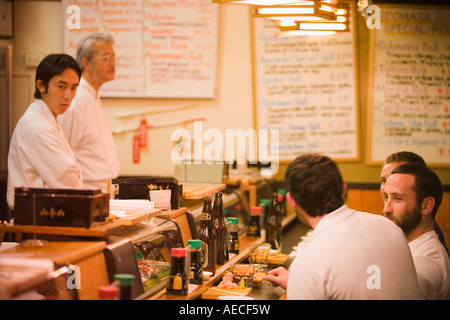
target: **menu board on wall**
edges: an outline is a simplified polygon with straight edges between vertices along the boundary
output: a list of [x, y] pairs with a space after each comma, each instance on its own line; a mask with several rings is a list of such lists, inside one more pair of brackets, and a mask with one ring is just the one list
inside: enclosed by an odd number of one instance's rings
[[336, 33], [330, 36], [312, 36], [278, 37], [278, 30], [272, 21], [260, 18], [253, 18], [253, 33], [255, 100], [255, 120], [257, 129], [279, 129], [279, 157], [282, 162], [290, 161], [301, 153], [316, 152], [329, 156], [336, 160], [357, 160], [359, 156], [359, 135], [356, 63], [354, 21], [351, 22], [351, 32]]
[[450, 165], [450, 7], [433, 8], [428, 6], [414, 7], [381, 5], [381, 29], [373, 30], [371, 49], [372, 49], [371, 109], [369, 115], [368, 155], [371, 162], [381, 162], [392, 153], [405, 150], [414, 152], [422, 156], [429, 165]]
[[[75, 57], [78, 41], [92, 32], [103, 32], [111, 34], [115, 41], [115, 52], [117, 58], [115, 80], [104, 84], [100, 92], [102, 96], [115, 97], [151, 97], [174, 98], [214, 98], [216, 89], [218, 33], [218, 11], [217, 4], [212, 4], [210, 0], [126, 0], [62, 0], [64, 40], [64, 51]], [[65, 21], [78, 12], [67, 10], [70, 5], [79, 8], [80, 20], [80, 27], [68, 28]]]

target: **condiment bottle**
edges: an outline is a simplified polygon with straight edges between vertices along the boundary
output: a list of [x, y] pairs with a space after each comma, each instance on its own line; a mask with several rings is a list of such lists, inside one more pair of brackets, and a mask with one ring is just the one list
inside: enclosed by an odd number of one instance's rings
[[286, 198], [286, 194], [287, 194], [286, 190], [283, 189], [279, 189], [278, 192], [278, 199], [280, 210], [281, 216], [283, 217], [287, 216]]
[[203, 264], [201, 256], [202, 254], [201, 250], [202, 242], [201, 240], [195, 239], [190, 239], [187, 244], [191, 246], [190, 272], [190, 278], [189, 276], [190, 283], [197, 284], [202, 284], [203, 282]]
[[202, 212], [200, 224], [197, 235], [197, 239], [202, 240], [202, 250], [207, 261], [207, 265], [203, 269], [210, 272], [215, 273], [217, 264], [216, 239], [216, 235], [215, 230], [212, 223], [212, 215], [211, 198], [205, 198], [203, 207]]
[[279, 211], [278, 200], [278, 193], [273, 193], [267, 218], [266, 223], [265, 242], [271, 244], [272, 249], [278, 250], [281, 254], [282, 229], [281, 216]]
[[186, 248], [172, 248], [171, 253], [171, 266], [169, 284], [166, 290], [167, 294], [187, 295], [188, 291], [189, 278], [186, 273]]
[[217, 264], [222, 265], [228, 260], [227, 253], [227, 247], [226, 240], [227, 228], [224, 216], [223, 200], [221, 192], [215, 192], [215, 197], [213, 209], [213, 214], [212, 216], [214, 227], [216, 234], [216, 242], [217, 260]]
[[238, 218], [236, 217], [229, 217], [228, 219], [227, 217], [227, 222], [230, 222], [230, 234], [229, 238], [228, 247], [230, 253], [239, 254], [240, 246], [238, 234]]
[[252, 237], [258, 237], [258, 239], [261, 235], [260, 221], [261, 211], [261, 207], [251, 207], [250, 214], [250, 220], [249, 225], [247, 229], [247, 236]]
[[102, 300], [118, 300], [119, 296], [119, 289], [118, 287], [113, 285], [108, 285], [110, 286], [100, 286], [98, 289], [99, 295], [99, 299]]
[[260, 224], [261, 228], [265, 228], [267, 219], [268, 217], [268, 213], [270, 205], [270, 200], [268, 199], [261, 199], [260, 202], [261, 211]]
[[119, 298], [121, 300], [131, 300], [132, 298], [132, 287], [135, 277], [134, 275], [130, 274], [116, 274], [115, 273], [114, 278], [119, 281], [120, 285]]

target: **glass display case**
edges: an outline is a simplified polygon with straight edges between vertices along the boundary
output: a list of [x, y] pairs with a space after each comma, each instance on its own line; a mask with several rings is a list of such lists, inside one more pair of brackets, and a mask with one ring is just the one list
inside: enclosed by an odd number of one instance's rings
[[[142, 284], [142, 287], [134, 290], [141, 293], [133, 298], [144, 299], [167, 287], [170, 268], [171, 255], [170, 253], [172, 248], [180, 248], [185, 247], [183, 237], [180, 226], [175, 220], [168, 217], [160, 216], [156, 216], [136, 224], [128, 226], [112, 234], [111, 239], [115, 239], [116, 242], [125, 239], [131, 241], [132, 245], [132, 253], [136, 259], [138, 273], [141, 281], [138, 285]], [[135, 270], [130, 270], [133, 268], [128, 266], [130, 274], [133, 274]], [[111, 273], [115, 271], [108, 271]]]

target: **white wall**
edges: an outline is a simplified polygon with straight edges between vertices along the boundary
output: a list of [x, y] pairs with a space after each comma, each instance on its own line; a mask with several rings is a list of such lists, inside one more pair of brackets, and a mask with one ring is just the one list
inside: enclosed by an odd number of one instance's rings
[[[250, 18], [249, 7], [241, 5], [219, 5], [219, 40], [217, 94], [215, 99], [205, 100], [151, 99], [104, 99], [103, 103], [108, 121], [112, 130], [132, 128], [137, 127], [140, 119], [117, 120], [113, 117], [121, 112], [149, 110], [160, 107], [196, 103], [199, 107], [182, 111], [148, 116], [149, 124], [157, 124], [172, 121], [182, 121], [190, 118], [203, 117], [207, 119], [203, 126], [203, 132], [209, 128], [217, 128], [224, 134], [226, 129], [253, 129], [253, 99]], [[24, 68], [25, 53], [38, 53], [43, 54], [62, 51], [62, 10], [60, 1], [14, 1], [15, 28], [13, 73], [13, 126], [33, 100], [35, 68]], [[132, 161], [132, 134], [116, 136], [115, 140], [119, 151], [122, 175], [151, 175], [174, 176], [174, 166], [169, 155], [172, 149], [170, 137], [175, 127], [152, 130], [149, 135], [148, 147], [141, 152], [141, 162], [134, 165]], [[358, 39], [359, 89], [361, 134], [360, 138], [361, 148], [361, 161], [338, 164], [345, 180], [349, 182], [379, 182], [380, 166], [367, 165], [365, 147], [367, 123], [367, 102], [368, 89], [370, 32], [361, 15], [357, 15]], [[450, 168], [436, 168], [435, 170], [445, 185], [450, 183]], [[286, 164], [280, 164], [279, 177], [283, 177]], [[192, 129], [192, 125], [188, 125], [187, 129]]]
[[[215, 99], [196, 100], [135, 98], [137, 99], [109, 98], [102, 99], [108, 122], [112, 130], [135, 128], [139, 125], [140, 117], [125, 119], [115, 119], [115, 115], [125, 112], [146, 111], [156, 108], [195, 103], [198, 107], [186, 110], [147, 116], [147, 121], [150, 125], [201, 117], [207, 118], [203, 125], [203, 132], [209, 128], [220, 129], [225, 137], [225, 129], [234, 129], [241, 128], [245, 130], [253, 127], [253, 101], [250, 22], [249, 8], [245, 6], [233, 5], [221, 5], [219, 9], [219, 42], [217, 91]], [[35, 68], [25, 68], [25, 54], [40, 54], [44, 55], [62, 51], [62, 17], [63, 13], [60, 2], [50, 1], [14, 1], [15, 21], [14, 55], [13, 70], [13, 125], [15, 125], [33, 99]], [[178, 127], [159, 128], [149, 131], [147, 148], [141, 150], [141, 160], [138, 165], [132, 162], [132, 133], [115, 136], [121, 167], [121, 175], [151, 175], [174, 176], [174, 167], [170, 155], [173, 146], [170, 140], [172, 132]], [[191, 131], [194, 125], [190, 124], [185, 127]]]

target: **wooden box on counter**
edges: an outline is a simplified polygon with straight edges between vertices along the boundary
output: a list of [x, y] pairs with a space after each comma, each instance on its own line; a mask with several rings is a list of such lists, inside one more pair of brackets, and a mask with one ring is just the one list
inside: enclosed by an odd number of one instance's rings
[[102, 193], [100, 189], [94, 190], [55, 189], [33, 188], [26, 188], [20, 187], [15, 189], [15, 200], [14, 223], [18, 225], [55, 226], [74, 227], [80, 227], [89, 228], [94, 221], [105, 221], [105, 218], [109, 216], [109, 194]]
[[171, 209], [175, 210], [180, 208], [180, 202], [183, 196], [183, 192], [182, 187], [184, 186], [178, 184], [178, 180], [172, 177], [120, 177], [112, 180], [112, 184], [117, 185], [119, 191], [115, 198], [122, 199], [149, 199], [149, 190], [148, 185], [155, 185], [164, 189], [166, 188], [171, 190]]

